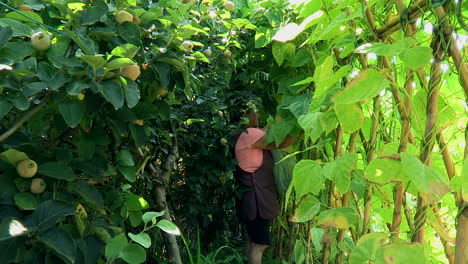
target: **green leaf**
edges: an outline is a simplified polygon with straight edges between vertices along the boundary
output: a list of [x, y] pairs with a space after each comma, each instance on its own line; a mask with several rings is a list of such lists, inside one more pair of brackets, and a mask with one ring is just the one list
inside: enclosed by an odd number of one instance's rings
[[38, 204], [38, 202], [35, 196], [32, 194], [28, 192], [24, 193], [16, 193], [14, 196], [15, 203], [20, 209], [25, 210], [34, 210], [37, 208]]
[[337, 189], [343, 194], [349, 191], [351, 183], [351, 175], [353, 171], [356, 167], [358, 157], [356, 153], [347, 153], [338, 159], [332, 162], [327, 163], [323, 168], [323, 172], [326, 177], [334, 182]]
[[136, 210], [132, 211], [128, 211], [128, 218], [132, 227], [138, 227], [142, 222], [142, 211], [140, 210]]
[[439, 201], [441, 197], [450, 191], [451, 187], [449, 183], [447, 178], [444, 177], [432, 168], [425, 165], [417, 158], [402, 151], [401, 156], [401, 162], [403, 170], [409, 178], [413, 182], [420, 194], [423, 199], [423, 204], [430, 204]]
[[176, 225], [170, 221], [165, 219], [162, 219], [155, 225], [165, 232], [171, 234], [176, 235], [180, 235], [180, 231]]
[[362, 46], [357, 48], [358, 51], [365, 53], [374, 53], [377, 55], [382, 56], [393, 57], [397, 55], [401, 52], [403, 52], [410, 48], [415, 42], [416, 41], [412, 38], [405, 38], [393, 44], [379, 43], [373, 43], [370, 45], [366, 44]]
[[425, 253], [423, 248], [421, 244], [417, 243], [395, 243], [393, 244], [385, 245], [377, 250], [375, 264], [397, 264], [404, 263], [419, 264], [423, 264], [427, 263], [425, 257]]
[[58, 105], [58, 107], [60, 112], [65, 121], [68, 126], [73, 128], [77, 126], [80, 122], [83, 114], [82, 106], [80, 102], [76, 100], [67, 100], [62, 102]]
[[319, 200], [315, 197], [311, 195], [310, 195], [300, 201], [298, 206], [297, 207], [294, 214], [291, 219], [292, 222], [307, 222], [313, 219], [314, 216], [319, 212], [320, 208], [321, 205]]
[[306, 251], [306, 247], [304, 244], [303, 240], [297, 239], [293, 249], [294, 255], [294, 263], [299, 264], [301, 264], [305, 262]]
[[12, 28], [11, 26], [8, 26], [4, 27], [0, 27], [0, 48], [1, 48], [13, 37], [13, 33]]
[[285, 55], [282, 51], [282, 43], [278, 42], [274, 42], [272, 46], [272, 50], [273, 56], [279, 66], [282, 64], [285, 58]]
[[130, 232], [129, 231], [128, 235], [132, 240], [146, 248], [149, 248], [151, 245], [151, 239], [149, 235], [145, 233], [140, 233], [136, 234], [136, 235]]
[[294, 127], [294, 124], [284, 121], [280, 121], [282, 122], [271, 124], [268, 130], [268, 134], [265, 143], [268, 144], [273, 141], [274, 141], [277, 146], [278, 146], [283, 142], [287, 135], [291, 132]]
[[133, 124], [129, 124], [129, 128], [133, 139], [134, 139], [135, 145], [138, 147], [142, 147], [145, 143], [146, 139], [146, 135], [144, 127], [139, 125]]
[[293, 172], [292, 185], [296, 192], [296, 202], [304, 195], [310, 193], [317, 195], [323, 187], [323, 174], [321, 166], [316, 162], [312, 160], [300, 160], [295, 166]]
[[129, 150], [121, 150], [117, 155], [117, 162], [119, 165], [126, 166], [133, 166], [135, 165], [132, 155]]
[[407, 178], [406, 173], [402, 171], [402, 167], [400, 162], [396, 160], [388, 158], [383, 159], [375, 159], [370, 162], [366, 168], [364, 172], [364, 177], [369, 181], [381, 184], [386, 184], [392, 181], [402, 181], [406, 182]]
[[59, 257], [67, 263], [75, 263], [75, 255], [76, 249], [75, 242], [69, 233], [64, 230], [60, 228], [52, 228], [41, 234], [39, 236], [40, 241], [45, 244], [48, 248], [52, 249]]
[[49, 228], [57, 223], [65, 220], [66, 216], [73, 215], [76, 211], [76, 206], [67, 202], [55, 200], [48, 200], [38, 205], [36, 210], [32, 213], [32, 217], [33, 225], [37, 227], [41, 230], [45, 230]]
[[147, 209], [149, 208], [149, 204], [148, 203], [144, 198], [137, 195], [128, 193], [126, 196], [126, 208], [131, 211], [135, 211]]
[[117, 69], [128, 66], [135, 65], [136, 63], [132, 60], [128, 58], [116, 58], [109, 62], [105, 65], [105, 69], [106, 71], [110, 71], [116, 69]]
[[139, 26], [133, 23], [129, 22], [130, 23], [124, 23], [119, 25], [118, 28], [119, 36], [123, 38], [127, 43], [130, 43], [138, 46], [141, 45], [141, 39], [140, 41], [141, 35], [141, 30]]
[[272, 37], [272, 41], [273, 40], [281, 42], [285, 42], [293, 40], [302, 32], [304, 28], [300, 26], [295, 23], [290, 23], [280, 28], [276, 34]]
[[156, 218], [164, 215], [164, 211], [161, 212], [145, 212], [142, 217], [143, 222], [146, 224], [150, 222], [153, 222], [151, 223], [156, 224]]
[[65, 164], [60, 162], [50, 162], [42, 164], [41, 164], [37, 167], [39, 168], [38, 173], [55, 179], [60, 179], [70, 181], [74, 180], [77, 178], [75, 174], [71, 168]]
[[22, 111], [27, 110], [30, 106], [30, 101], [24, 95], [20, 94], [16, 94], [14, 97], [10, 98], [10, 100], [14, 106], [18, 109]]
[[21, 37], [30, 36], [33, 34], [33, 30], [29, 27], [21, 22], [18, 21], [13, 19], [7, 18], [0, 18], [0, 26], [5, 27], [11, 27], [13, 34], [14, 37]]
[[119, 234], [110, 240], [110, 242], [106, 245], [105, 250], [105, 255], [106, 259], [110, 260], [118, 256], [120, 253], [128, 244], [127, 237], [126, 239], [125, 234]]
[[136, 180], [136, 170], [134, 166], [125, 166], [119, 165], [118, 164], [117, 169], [129, 182], [135, 182]]
[[431, 48], [427, 47], [414, 47], [405, 50], [399, 54], [399, 58], [405, 63], [405, 65], [411, 69], [416, 70], [421, 67], [425, 65], [429, 64], [432, 58], [432, 52]]
[[118, 46], [112, 50], [111, 54], [118, 57], [127, 58], [133, 58], [137, 53], [139, 49], [139, 47], [129, 43], [128, 43]]
[[97, 70], [105, 65], [106, 65], [107, 61], [102, 57], [105, 55], [85, 55], [77, 57], [82, 60], [92, 67], [94, 71], [98, 71]]
[[72, 192], [77, 194], [83, 198], [86, 202], [91, 204], [95, 206], [95, 207], [102, 208], [104, 207], [104, 202], [103, 198], [101, 194], [94, 185], [88, 184], [84, 182], [78, 181], [68, 182], [69, 187]]
[[312, 141], [316, 141], [320, 136], [322, 133], [324, 129], [323, 125], [321, 121], [321, 116], [324, 114], [320, 112], [314, 112], [316, 113], [311, 113], [299, 117], [298, 120], [299, 125], [304, 129], [304, 140], [306, 140], [310, 138]]
[[332, 97], [332, 101], [337, 104], [350, 104], [360, 102], [374, 97], [380, 93], [384, 89], [388, 86], [389, 82], [382, 73], [374, 69], [366, 69], [358, 74], [352, 81], [347, 84], [345, 88]]
[[68, 29], [64, 29], [64, 31], [79, 47], [84, 53], [86, 55], [91, 55], [95, 54], [95, 45], [93, 41], [85, 37], [78, 34], [73, 31], [71, 31]]
[[138, 86], [135, 82], [131, 80], [127, 80], [127, 86], [124, 88], [125, 94], [126, 103], [129, 108], [131, 108], [135, 107], [138, 103], [140, 99], [140, 91]]
[[468, 201], [468, 156], [464, 161], [464, 162], [461, 175], [461, 194], [464, 201]]
[[[5, 18], [8, 18], [27, 23], [31, 22], [31, 19], [23, 15], [16, 12], [10, 12], [5, 15]], [[43, 21], [40, 15], [32, 11], [20, 11], [24, 14], [42, 23]]]
[[22, 42], [18, 41], [16, 42], [7, 42], [4, 46], [4, 47], [0, 49], [0, 57], [6, 59], [8, 59], [16, 61], [20, 61], [31, 55], [34, 51], [34, 50], [29, 42]]
[[89, 84], [80, 80], [72, 80], [67, 86], [66, 90], [68, 95], [70, 95], [75, 96], [79, 94], [84, 90], [88, 88], [89, 88]]
[[357, 214], [355, 209], [347, 207], [341, 207], [339, 208], [335, 208], [324, 211], [319, 215], [317, 222], [326, 228], [330, 228], [347, 229], [354, 226], [357, 219]]
[[146, 258], [146, 253], [144, 249], [140, 246], [135, 244], [129, 244], [120, 252], [119, 257], [123, 259], [125, 261], [130, 264], [137, 264], [145, 262]]
[[1, 154], [0, 152], [0, 159], [12, 165], [12, 166], [16, 167], [17, 163], [21, 161], [29, 158], [26, 153], [19, 151], [15, 149], [9, 149], [5, 151], [4, 150]]
[[358, 241], [356, 246], [352, 250], [350, 254], [349, 260], [349, 264], [366, 264], [375, 260], [375, 255], [378, 248], [385, 243], [388, 239], [388, 235], [383, 233], [377, 233], [373, 233], [367, 234], [361, 237]]
[[344, 132], [348, 133], [352, 133], [358, 130], [363, 126], [364, 122], [364, 114], [361, 108], [356, 104], [337, 104], [333, 106], [339, 122]]
[[92, 6], [90, 6], [86, 8], [81, 12], [80, 13], [80, 24], [83, 25], [90, 25], [94, 24], [100, 20], [103, 15], [105, 15], [106, 11], [106, 10], [100, 7]]
[[118, 83], [114, 81], [108, 80], [101, 83], [103, 84], [98, 86], [99, 90], [106, 100], [112, 104], [116, 110], [120, 109], [123, 106], [124, 102], [124, 95], [121, 87]]
[[0, 118], [1, 118], [10, 112], [13, 107], [13, 105], [6, 99], [8, 98], [0, 98]]
[[32, 82], [34, 83], [30, 83], [23, 88], [23, 95], [26, 97], [31, 97], [31, 96], [39, 93], [47, 88], [48, 86], [46, 83], [42, 82]]

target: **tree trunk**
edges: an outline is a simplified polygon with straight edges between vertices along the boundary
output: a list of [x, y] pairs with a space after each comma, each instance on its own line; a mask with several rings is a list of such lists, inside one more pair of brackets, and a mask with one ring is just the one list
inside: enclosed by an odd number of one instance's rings
[[456, 249], [457, 249], [455, 255], [455, 264], [467, 264], [468, 262], [468, 209], [466, 206], [460, 213], [458, 217], [457, 228]]
[[[178, 145], [177, 138], [178, 137], [174, 136], [173, 145], [170, 152], [167, 157], [165, 162], [162, 166], [158, 166], [157, 162], [153, 162], [153, 163], [149, 165], [151, 172], [152, 180], [154, 178], [155, 186], [152, 192], [152, 195], [155, 202], [155, 206], [158, 211], [164, 211], [165, 213], [161, 218], [171, 221], [170, 212], [167, 201], [166, 189], [170, 180], [170, 176], [174, 167], [175, 167], [178, 156]], [[182, 264], [178, 243], [175, 235], [166, 232], [162, 232], [163, 238], [165, 240], [169, 263], [174, 264]], [[175, 136], [175, 131], [176, 130], [172, 129]]]

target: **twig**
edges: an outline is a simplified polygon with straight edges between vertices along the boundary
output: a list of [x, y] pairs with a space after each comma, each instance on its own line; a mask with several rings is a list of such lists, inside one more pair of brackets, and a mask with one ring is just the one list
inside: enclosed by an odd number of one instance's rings
[[47, 103], [50, 99], [52, 94], [48, 94], [43, 100], [42, 102], [29, 112], [13, 125], [13, 126], [0, 136], [0, 142], [2, 142], [10, 136], [17, 130], [27, 121], [35, 114], [41, 110]]

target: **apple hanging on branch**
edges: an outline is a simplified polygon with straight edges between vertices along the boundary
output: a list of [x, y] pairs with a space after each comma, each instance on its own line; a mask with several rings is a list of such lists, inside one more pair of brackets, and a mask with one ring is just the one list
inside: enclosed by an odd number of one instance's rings
[[47, 32], [36, 32], [38, 33], [34, 33], [31, 37], [31, 44], [34, 49], [38, 51], [46, 51], [50, 46], [50, 38]]

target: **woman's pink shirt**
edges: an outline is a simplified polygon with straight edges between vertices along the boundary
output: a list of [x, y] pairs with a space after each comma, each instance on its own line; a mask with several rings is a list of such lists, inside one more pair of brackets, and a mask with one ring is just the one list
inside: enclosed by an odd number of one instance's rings
[[243, 132], [239, 137], [235, 147], [235, 155], [238, 162], [238, 166], [242, 169], [248, 172], [252, 173], [256, 171], [262, 165], [263, 161], [263, 150], [259, 148], [255, 148], [253, 145], [261, 138], [265, 135], [264, 131], [258, 128], [247, 128], [247, 133]]

